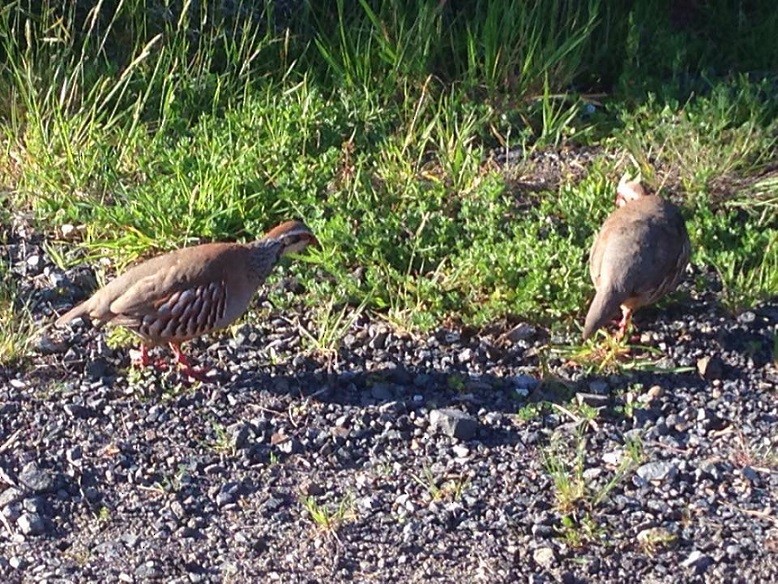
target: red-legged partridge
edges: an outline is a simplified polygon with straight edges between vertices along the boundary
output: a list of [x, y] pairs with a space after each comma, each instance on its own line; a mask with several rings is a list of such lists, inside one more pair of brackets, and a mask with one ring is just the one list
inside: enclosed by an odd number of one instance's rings
[[55, 323], [60, 325], [82, 316], [103, 323], [127, 327], [141, 337], [140, 355], [133, 360], [144, 367], [149, 363], [147, 348], [168, 343], [172, 349], [178, 364], [186, 373], [196, 374], [179, 347], [183, 342], [229, 325], [245, 312], [253, 295], [283, 255], [301, 251], [310, 244], [317, 244], [316, 238], [302, 222], [288, 221], [273, 228], [263, 238], [247, 244], [229, 243], [209, 243], [178, 250], [153, 258], [136, 265], [97, 291], [91, 298], [62, 315]]
[[596, 293], [586, 317], [582, 338], [587, 339], [621, 310], [622, 318], [619, 324], [619, 338], [623, 335], [629, 324], [634, 310], [654, 302], [675, 289], [681, 278], [690, 257], [690, 241], [682, 215], [676, 206], [658, 196], [647, 194], [638, 181], [628, 181], [624, 177], [619, 183], [616, 201], [618, 208], [605, 221], [590, 251], [589, 266]]

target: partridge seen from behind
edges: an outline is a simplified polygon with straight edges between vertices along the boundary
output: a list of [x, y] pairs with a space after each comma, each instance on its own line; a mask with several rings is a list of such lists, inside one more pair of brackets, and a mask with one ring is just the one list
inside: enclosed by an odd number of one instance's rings
[[247, 244], [229, 243], [209, 243], [181, 249], [158, 256], [136, 265], [100, 289], [90, 298], [58, 318], [55, 324], [60, 325], [79, 317], [85, 317], [102, 323], [126, 327], [142, 338], [139, 364], [148, 365], [147, 348], [167, 343], [171, 346], [179, 365], [191, 373], [192, 369], [180, 349], [180, 344], [190, 339], [228, 326], [245, 312], [253, 295], [283, 255], [301, 251], [310, 244], [317, 244], [316, 238], [304, 224], [298, 221], [288, 221], [275, 227], [259, 240]]
[[621, 310], [622, 318], [619, 324], [619, 336], [623, 335], [635, 310], [656, 301], [676, 288], [689, 261], [691, 245], [682, 215], [676, 206], [656, 195], [648, 195], [639, 182], [622, 179], [618, 186], [616, 203], [620, 207], [607, 218], [599, 232], [590, 251], [589, 266], [596, 293], [587, 314], [583, 331], [583, 340], [587, 339]]

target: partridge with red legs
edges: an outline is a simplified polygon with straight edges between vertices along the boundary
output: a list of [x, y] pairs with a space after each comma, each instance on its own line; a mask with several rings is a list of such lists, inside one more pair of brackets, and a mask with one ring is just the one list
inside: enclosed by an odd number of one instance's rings
[[142, 366], [149, 365], [147, 347], [169, 344], [183, 373], [197, 378], [203, 372], [192, 367], [180, 348], [181, 343], [204, 334], [226, 327], [240, 317], [247, 309], [252, 297], [282, 256], [288, 253], [301, 251], [309, 245], [317, 245], [317, 240], [309, 229], [300, 221], [288, 221], [275, 227], [259, 240], [247, 244], [231, 243], [208, 243], [169, 252], [136, 265], [100, 289], [90, 298], [58, 318], [56, 324], [61, 325], [79, 317], [85, 317], [103, 324], [123, 326], [137, 334], [141, 339], [140, 351], [134, 362]]
[[653, 303], [676, 288], [689, 261], [691, 245], [682, 215], [676, 206], [656, 195], [647, 194], [639, 181], [626, 180], [624, 176], [618, 185], [616, 202], [619, 207], [605, 221], [590, 251], [589, 266], [596, 293], [587, 314], [583, 331], [583, 340], [587, 339], [621, 310], [622, 318], [619, 324], [619, 338], [623, 335], [630, 323], [633, 312], [640, 307]]

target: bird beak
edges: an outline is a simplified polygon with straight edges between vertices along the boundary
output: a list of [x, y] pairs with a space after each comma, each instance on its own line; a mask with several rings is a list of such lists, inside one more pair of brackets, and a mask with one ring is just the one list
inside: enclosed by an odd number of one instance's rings
[[319, 248], [321, 247], [317, 239], [313, 234], [306, 230], [302, 230], [297, 233], [291, 232], [286, 234], [283, 239], [284, 241], [283, 255], [300, 253], [308, 246]]

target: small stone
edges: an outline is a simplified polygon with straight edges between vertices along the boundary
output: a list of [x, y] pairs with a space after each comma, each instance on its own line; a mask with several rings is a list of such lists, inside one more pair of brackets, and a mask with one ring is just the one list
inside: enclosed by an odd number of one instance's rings
[[732, 544], [725, 547], [725, 552], [728, 556], [735, 557], [740, 555], [742, 551], [742, 547], [740, 545]]
[[778, 553], [778, 529], [773, 529], [766, 534], [763, 541], [764, 549], [772, 553]]
[[376, 336], [372, 338], [368, 344], [370, 348], [381, 350], [385, 348], [388, 336], [388, 332], [383, 331], [376, 334]]
[[20, 558], [17, 556], [12, 556], [9, 560], [9, 565], [14, 569], [22, 569], [25, 565], [24, 561]]
[[658, 385], [653, 385], [648, 391], [646, 395], [652, 400], [660, 397], [664, 395], [664, 389]]
[[0, 509], [1, 509], [17, 501], [22, 498], [23, 492], [19, 489], [15, 487], [10, 487], [0, 492]]
[[281, 452], [287, 454], [295, 454], [300, 452], [302, 448], [300, 441], [295, 438], [290, 438], [282, 442], [277, 445], [277, 449]]
[[110, 369], [110, 365], [106, 359], [100, 357], [90, 360], [86, 366], [86, 373], [90, 379], [97, 380], [107, 376]]
[[455, 455], [460, 458], [464, 458], [468, 456], [470, 452], [469, 448], [463, 445], [455, 445], [452, 449]]
[[602, 455], [601, 460], [608, 465], [617, 466], [621, 463], [623, 456], [623, 452], [618, 450], [614, 451], [608, 452]]
[[705, 380], [710, 381], [723, 378], [723, 362], [718, 356], [706, 356], [701, 358], [697, 362], [697, 369], [699, 373]]
[[552, 526], [541, 523], [536, 523], [532, 525], [531, 531], [534, 538], [540, 539], [549, 538], [554, 535], [554, 530]]
[[74, 225], [67, 223], [60, 225], [60, 230], [61, 236], [65, 239], [67, 239], [73, 235], [76, 229]]
[[699, 574], [705, 572], [709, 566], [714, 561], [709, 556], [697, 550], [693, 550], [686, 559], [681, 563], [685, 567], [689, 567], [694, 568], [695, 572]]
[[216, 498], [216, 502], [219, 507], [222, 507], [232, 503], [235, 501], [233, 494], [226, 492], [219, 492]]
[[473, 356], [473, 351], [469, 348], [463, 348], [456, 357], [460, 363], [467, 363], [471, 361]]
[[235, 502], [240, 493], [241, 485], [237, 482], [232, 481], [222, 484], [216, 497], [216, 504], [221, 507]]
[[369, 496], [362, 497], [356, 500], [355, 502], [358, 507], [366, 511], [372, 511], [376, 509], [380, 506], [380, 502], [377, 497], [368, 495]]
[[17, 525], [21, 533], [25, 535], [30, 535], [34, 536], [43, 534], [45, 531], [45, 523], [42, 517], [37, 513], [33, 513], [23, 512], [17, 520]]
[[638, 408], [633, 411], [633, 419], [634, 423], [637, 428], [653, 425], [659, 417], [659, 413], [658, 409], [650, 408]]
[[639, 477], [646, 481], [653, 482], [660, 482], [674, 478], [677, 474], [678, 470], [676, 465], [672, 463], [663, 461], [661, 462], [653, 462], [647, 463], [639, 467], [636, 472]]
[[757, 315], [752, 311], [745, 311], [738, 317], [738, 321], [745, 324], [749, 324], [755, 321]]
[[47, 471], [39, 468], [35, 462], [31, 462], [26, 464], [19, 475], [19, 481], [32, 492], [37, 493], [44, 493], [52, 489], [54, 483], [52, 475]]
[[45, 508], [45, 501], [41, 496], [36, 496], [24, 500], [22, 504], [23, 509], [28, 512], [33, 513], [42, 514]]
[[477, 421], [468, 414], [459, 410], [446, 408], [447, 409], [438, 409], [430, 411], [430, 423], [433, 428], [438, 430], [447, 435], [462, 440], [469, 440], [475, 435], [477, 428]]
[[540, 566], [547, 569], [551, 567], [555, 562], [555, 553], [553, 549], [549, 547], [538, 547], [533, 553], [533, 558], [536, 563]]
[[227, 427], [226, 431], [230, 439], [230, 445], [233, 450], [239, 450], [246, 447], [250, 431], [250, 426], [244, 422], [237, 422]]
[[270, 516], [279, 510], [284, 506], [285, 502], [281, 497], [271, 496], [262, 504], [261, 509], [266, 516]]
[[158, 576], [158, 572], [153, 561], [148, 561], [141, 564], [136, 568], [135, 573], [136, 577], [142, 580], [150, 580], [154, 579]]
[[75, 419], [85, 419], [90, 417], [91, 411], [87, 408], [79, 404], [71, 403], [63, 405], [63, 408], [67, 414], [71, 417]]
[[309, 496], [320, 496], [324, 494], [325, 490], [318, 482], [310, 481], [305, 481], [301, 488], [302, 493]]
[[757, 472], [753, 468], [749, 466], [744, 466], [740, 471], [741, 475], [752, 484], [755, 484], [759, 482], [759, 476]]

